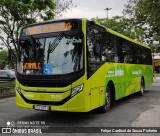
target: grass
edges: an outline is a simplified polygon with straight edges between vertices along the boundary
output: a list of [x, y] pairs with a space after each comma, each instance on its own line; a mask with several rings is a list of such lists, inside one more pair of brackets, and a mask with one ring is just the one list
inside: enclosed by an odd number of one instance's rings
[[0, 88], [2, 87], [6, 88], [4, 87], [15, 87], [15, 81], [8, 81], [4, 82], [0, 82]]
[[15, 90], [14, 89], [15, 85], [15, 81], [8, 81], [4, 82], [0, 82], [0, 97], [8, 96], [12, 96], [15, 95]]

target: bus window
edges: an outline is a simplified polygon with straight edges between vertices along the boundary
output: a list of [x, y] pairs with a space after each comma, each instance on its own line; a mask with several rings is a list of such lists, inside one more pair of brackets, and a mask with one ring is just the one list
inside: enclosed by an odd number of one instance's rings
[[113, 35], [109, 33], [105, 33], [105, 35], [103, 37], [102, 52], [102, 61], [111, 62], [115, 62], [115, 50], [114, 46], [115, 44], [114, 35]]
[[93, 25], [89, 25], [87, 29], [87, 46], [88, 54], [87, 52], [88, 56], [88, 69], [89, 75], [94, 72], [101, 66], [102, 62], [101, 50], [101, 46], [102, 34], [99, 29], [98, 29]]
[[118, 51], [120, 63], [128, 63], [132, 64], [130, 63], [136, 64], [137, 62], [135, 50], [135, 46], [134, 46], [131, 44], [126, 40], [119, 38], [118, 41]]

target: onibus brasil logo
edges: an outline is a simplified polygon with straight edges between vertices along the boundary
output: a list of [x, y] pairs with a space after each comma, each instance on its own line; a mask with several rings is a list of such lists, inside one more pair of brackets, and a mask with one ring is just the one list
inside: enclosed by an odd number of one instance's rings
[[15, 126], [15, 122], [13, 121], [7, 121], [6, 125], [8, 125], [4, 128], [2, 128], [2, 133], [8, 133], [6, 134], [13, 133], [42, 133], [41, 129], [26, 128], [18, 128]]
[[15, 124], [14, 121], [7, 121], [6, 125], [7, 123], [7, 127], [6, 128], [2, 128], [2, 133], [12, 133], [12, 126], [13, 128]]

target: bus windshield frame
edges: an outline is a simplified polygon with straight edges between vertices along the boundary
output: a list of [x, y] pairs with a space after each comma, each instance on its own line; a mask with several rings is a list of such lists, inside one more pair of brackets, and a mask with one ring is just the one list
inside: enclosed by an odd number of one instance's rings
[[[83, 36], [84, 38], [81, 28], [81, 24], [77, 21], [67, 21], [63, 22], [60, 22], [46, 23], [25, 27], [21, 32], [20, 40], [19, 41], [20, 49], [20, 53], [18, 58], [17, 67], [17, 73], [24, 75], [63, 75], [72, 73], [77, 72], [83, 69], [84, 67], [84, 44]], [[47, 30], [43, 29], [49, 25], [48, 29]], [[59, 32], [57, 28], [55, 28], [59, 26], [60, 30]], [[65, 25], [64, 28], [60, 28], [64, 25]], [[33, 30], [29, 29], [32, 28]], [[50, 26], [51, 29], [49, 29]], [[53, 30], [53, 32], [50, 31]], [[52, 29], [51, 27], [52, 24]]]

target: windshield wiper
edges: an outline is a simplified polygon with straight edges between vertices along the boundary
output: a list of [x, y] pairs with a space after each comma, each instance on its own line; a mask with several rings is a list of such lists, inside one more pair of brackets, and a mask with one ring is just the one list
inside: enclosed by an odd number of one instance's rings
[[52, 44], [50, 40], [48, 49], [47, 53], [48, 51], [47, 60], [47, 64], [49, 60], [49, 58], [50, 53], [52, 53], [56, 48], [59, 44], [64, 36], [64, 33], [59, 33], [53, 42], [52, 41]]
[[59, 33], [55, 39], [52, 43], [50, 42], [48, 50], [49, 53], [52, 53], [58, 45], [62, 39], [64, 35], [64, 33]]

